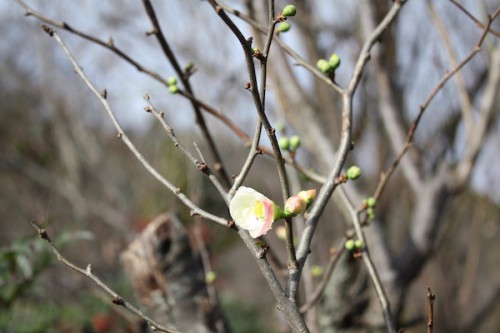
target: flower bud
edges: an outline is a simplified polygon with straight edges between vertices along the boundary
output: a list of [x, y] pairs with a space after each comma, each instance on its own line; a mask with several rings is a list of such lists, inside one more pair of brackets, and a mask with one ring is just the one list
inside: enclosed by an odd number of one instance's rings
[[296, 7], [293, 5], [286, 5], [282, 11], [282, 15], [286, 17], [295, 16], [296, 14]]
[[191, 72], [194, 68], [195, 67], [194, 63], [191, 62], [187, 64], [184, 68], [185, 71], [187, 72]]
[[328, 62], [332, 69], [332, 70], [336, 70], [340, 65], [341, 64], [341, 60], [339, 56], [337, 54], [333, 53], [330, 57]]
[[170, 76], [167, 80], [167, 84], [168, 86], [172, 86], [177, 84], [177, 78], [174, 76]]
[[280, 23], [277, 30], [279, 31], [277, 32], [283, 33], [289, 31], [291, 28], [291, 24], [287, 22], [284, 22]]
[[311, 268], [311, 275], [314, 277], [321, 277], [319, 276], [323, 275], [324, 270], [323, 267], [322, 267], [318, 265], [313, 265]]
[[319, 59], [321, 60], [318, 60], [316, 65], [319, 70], [323, 73], [327, 74], [333, 71], [333, 69], [328, 61], [324, 59]]
[[291, 216], [295, 216], [304, 212], [307, 206], [307, 204], [305, 200], [299, 196], [295, 195], [287, 199], [284, 209], [286, 215]]
[[278, 141], [279, 147], [283, 150], [289, 150], [290, 144], [289, 138], [287, 137], [281, 137]]
[[354, 180], [360, 177], [361, 175], [361, 169], [357, 166], [352, 166], [347, 170], [346, 177], [349, 179]]
[[289, 143], [290, 145], [289, 149], [292, 151], [294, 151], [298, 148], [300, 147], [301, 143], [300, 137], [295, 135], [295, 136], [290, 137]]
[[358, 239], [354, 241], [354, 247], [359, 250], [361, 250], [364, 246], [364, 244], [362, 240]]
[[301, 191], [296, 195], [302, 198], [306, 203], [307, 207], [309, 207], [312, 202], [315, 198], [316, 194], [316, 189], [311, 189], [309, 190]]
[[179, 88], [178, 88], [177, 84], [173, 84], [175, 85], [170, 85], [169, 87], [169, 91], [171, 94], [175, 94], [179, 92]]
[[371, 198], [366, 199], [366, 203], [367, 207], [372, 208], [372, 209], [375, 208], [376, 204], [377, 204], [377, 200], [373, 197], [369, 197]]
[[345, 245], [345, 247], [348, 251], [352, 251], [355, 247], [355, 243], [354, 240], [350, 239], [346, 241], [344, 247]]
[[217, 277], [216, 273], [213, 271], [208, 271], [205, 277], [205, 283], [209, 285], [214, 283]]

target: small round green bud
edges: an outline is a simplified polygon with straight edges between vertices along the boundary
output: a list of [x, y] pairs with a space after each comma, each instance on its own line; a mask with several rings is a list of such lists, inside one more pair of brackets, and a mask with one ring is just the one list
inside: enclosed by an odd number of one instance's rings
[[347, 170], [346, 177], [349, 179], [354, 180], [360, 177], [361, 175], [361, 169], [357, 166], [352, 166]]
[[217, 277], [216, 273], [212, 271], [208, 271], [205, 277], [205, 282], [210, 285], [214, 283]]
[[373, 220], [375, 218], [375, 214], [373, 208], [369, 207], [367, 210], [367, 215], [369, 220]]
[[194, 63], [191, 62], [187, 64], [184, 69], [187, 72], [189, 72], [193, 70], [195, 66]]
[[170, 76], [167, 80], [167, 82], [168, 86], [172, 86], [177, 84], [177, 78], [174, 76]]
[[336, 70], [340, 65], [341, 64], [341, 60], [339, 56], [337, 54], [333, 53], [330, 57], [328, 63], [329, 61], [330, 67], [331, 65], [332, 70]]
[[300, 137], [295, 135], [295, 136], [290, 137], [289, 142], [290, 140], [290, 147], [289, 147], [291, 151], [295, 151], [296, 150], [300, 147], [301, 143]]
[[311, 275], [314, 277], [321, 277], [319, 276], [323, 275], [324, 271], [323, 267], [322, 267], [318, 265], [313, 265], [311, 268]]
[[281, 137], [278, 141], [279, 147], [283, 150], [289, 150], [290, 145], [290, 141], [288, 137]]
[[319, 59], [321, 60], [318, 60], [316, 65], [319, 70], [323, 73], [327, 74], [331, 72], [333, 70], [330, 64], [327, 60], [323, 59]]
[[354, 240], [350, 239], [346, 241], [344, 246], [347, 250], [351, 251], [355, 248], [355, 244]]
[[362, 240], [358, 239], [354, 241], [354, 247], [359, 250], [363, 248], [364, 246], [364, 244]]
[[175, 94], [179, 92], [179, 88], [178, 88], [177, 84], [173, 84], [175, 85], [170, 85], [169, 88], [169, 90], [171, 94]]
[[280, 23], [277, 30], [279, 31], [277, 32], [283, 33], [289, 31], [291, 28], [291, 24], [287, 22], [284, 22]]
[[288, 17], [297, 15], [296, 14], [296, 7], [293, 5], [288, 5], [284, 7], [282, 11], [282, 15]]
[[369, 197], [371, 198], [366, 199], [366, 203], [367, 207], [371, 208], [375, 208], [376, 204], [377, 204], [377, 200], [373, 197]]

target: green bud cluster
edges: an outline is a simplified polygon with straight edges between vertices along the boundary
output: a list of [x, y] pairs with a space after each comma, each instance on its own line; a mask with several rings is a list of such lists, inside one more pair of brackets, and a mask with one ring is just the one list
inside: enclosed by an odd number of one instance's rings
[[294, 152], [300, 147], [301, 143], [300, 137], [296, 135], [289, 137], [281, 137], [278, 141], [279, 147], [283, 150], [287, 151]]
[[364, 245], [363, 241], [359, 239], [355, 240], [351, 239], [348, 239], [345, 243], [344, 245], [347, 250], [350, 251], [358, 251], [363, 249]]
[[330, 56], [329, 60], [323, 59], [318, 60], [317, 63], [317, 67], [322, 73], [329, 74], [334, 73], [336, 69], [340, 66], [341, 62], [341, 61], [340, 57], [336, 54], [334, 53]]
[[376, 198], [372, 197], [370, 197], [368, 198], [363, 200], [363, 203], [366, 207], [366, 213], [369, 220], [373, 220], [375, 218], [375, 214], [374, 210], [375, 206], [376, 208], [377, 202]]
[[167, 84], [169, 88], [169, 92], [172, 94], [175, 94], [179, 92], [179, 88], [177, 84], [177, 78], [174, 76], [172, 76], [167, 79]]

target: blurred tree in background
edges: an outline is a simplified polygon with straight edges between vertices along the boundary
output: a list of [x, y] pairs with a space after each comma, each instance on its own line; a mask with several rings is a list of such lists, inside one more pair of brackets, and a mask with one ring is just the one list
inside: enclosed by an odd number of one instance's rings
[[[11, 1], [0, 4], [3, 36], [0, 67], [0, 214], [3, 231], [0, 235], [0, 332], [137, 332], [148, 331], [141, 318], [110, 302], [110, 297], [92, 281], [60, 264], [47, 244], [36, 239], [30, 220], [48, 230], [57, 248], [81, 268], [92, 264], [92, 272], [129, 302], [140, 304], [157, 322], [184, 332], [282, 332], [308, 330], [312, 332], [382, 332], [402, 328], [407, 332], [423, 332], [428, 325], [427, 288], [436, 294], [433, 329], [437, 332], [493, 332], [499, 329], [500, 257], [500, 173], [498, 168], [500, 129], [498, 101], [500, 75], [499, 10], [495, 1], [291, 1], [298, 14], [285, 20], [292, 25], [288, 33], [274, 33], [270, 53], [266, 53], [268, 32], [283, 23], [270, 21], [270, 9], [276, 18], [287, 3], [283, 1], [186, 1], [88, 2], [31, 2]], [[298, 273], [289, 255], [290, 239], [283, 241], [282, 232], [289, 224], [278, 221], [264, 239], [267, 255], [255, 257], [260, 247], [249, 236], [203, 218], [203, 211], [230, 221], [227, 204], [249, 155], [254, 161], [244, 182], [281, 205], [288, 195], [309, 188], [318, 189], [318, 198], [306, 215], [293, 218]], [[102, 104], [76, 74], [62, 48], [39, 27], [43, 23], [54, 28], [97, 89], [107, 88], [106, 99], [129, 138], [153, 168], [180, 190], [170, 191], [148, 173], [119, 137]], [[150, 244], [158, 267], [149, 267], [156, 280], [144, 290], [125, 276], [120, 261], [140, 233]], [[295, 151], [282, 150], [288, 183], [285, 187], [275, 149], [276, 140], [299, 135], [302, 145]], [[199, 307], [187, 313], [174, 314], [183, 305], [177, 293], [185, 283], [198, 296], [188, 299]], [[251, 148], [261, 107], [275, 132], [263, 128], [258, 154]], [[341, 57], [341, 66], [332, 73], [321, 73], [315, 64], [334, 53]], [[362, 168], [361, 179], [344, 183], [341, 177], [352, 164]], [[361, 252], [343, 250], [346, 238], [365, 239]], [[171, 212], [167, 225], [146, 236], [162, 212]], [[202, 210], [201, 218], [179, 200], [182, 194]], [[257, 51], [242, 47], [234, 32], [237, 28]], [[177, 77], [178, 93], [169, 94], [168, 77]], [[301, 276], [296, 300], [290, 291], [297, 276]], [[255, 67], [257, 86], [252, 86], [249, 56]], [[282, 289], [271, 285], [268, 272], [273, 272]], [[165, 124], [172, 127], [179, 144], [173, 143]], [[194, 311], [200, 310], [202, 319], [196, 329], [188, 325], [198, 324]], [[376, 207], [367, 207], [366, 198], [376, 197]], [[392, 312], [380, 310], [386, 296]], [[265, 104], [261, 102], [263, 82], [267, 82]], [[152, 301], [161, 290], [162, 306]], [[166, 122], [155, 121], [157, 110]], [[326, 208], [314, 215], [321, 202]], [[374, 287], [379, 279], [383, 292]]]

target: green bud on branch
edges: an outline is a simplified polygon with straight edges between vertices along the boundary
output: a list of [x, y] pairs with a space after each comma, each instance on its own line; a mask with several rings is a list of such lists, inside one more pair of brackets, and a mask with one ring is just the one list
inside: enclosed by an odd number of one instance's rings
[[300, 137], [295, 135], [295, 136], [290, 137], [289, 141], [290, 147], [288, 148], [292, 151], [294, 151], [296, 150], [300, 147], [301, 143]]
[[296, 16], [296, 7], [293, 5], [287, 5], [287, 7], [286, 5], [282, 11], [282, 15], [286, 17]]
[[340, 65], [341, 64], [341, 60], [339, 56], [337, 54], [333, 53], [330, 57], [329, 61], [328, 62], [332, 69], [332, 70], [336, 70]]
[[346, 177], [349, 179], [353, 180], [358, 179], [361, 175], [361, 169], [357, 166], [352, 166], [347, 170]]
[[289, 31], [291, 28], [291, 24], [287, 22], [283, 22], [279, 24], [277, 31], [281, 33], [283, 33]]
[[278, 142], [280, 149], [285, 150], [285, 151], [289, 150], [290, 144], [289, 138], [287, 137], [281, 137], [278, 141]]

